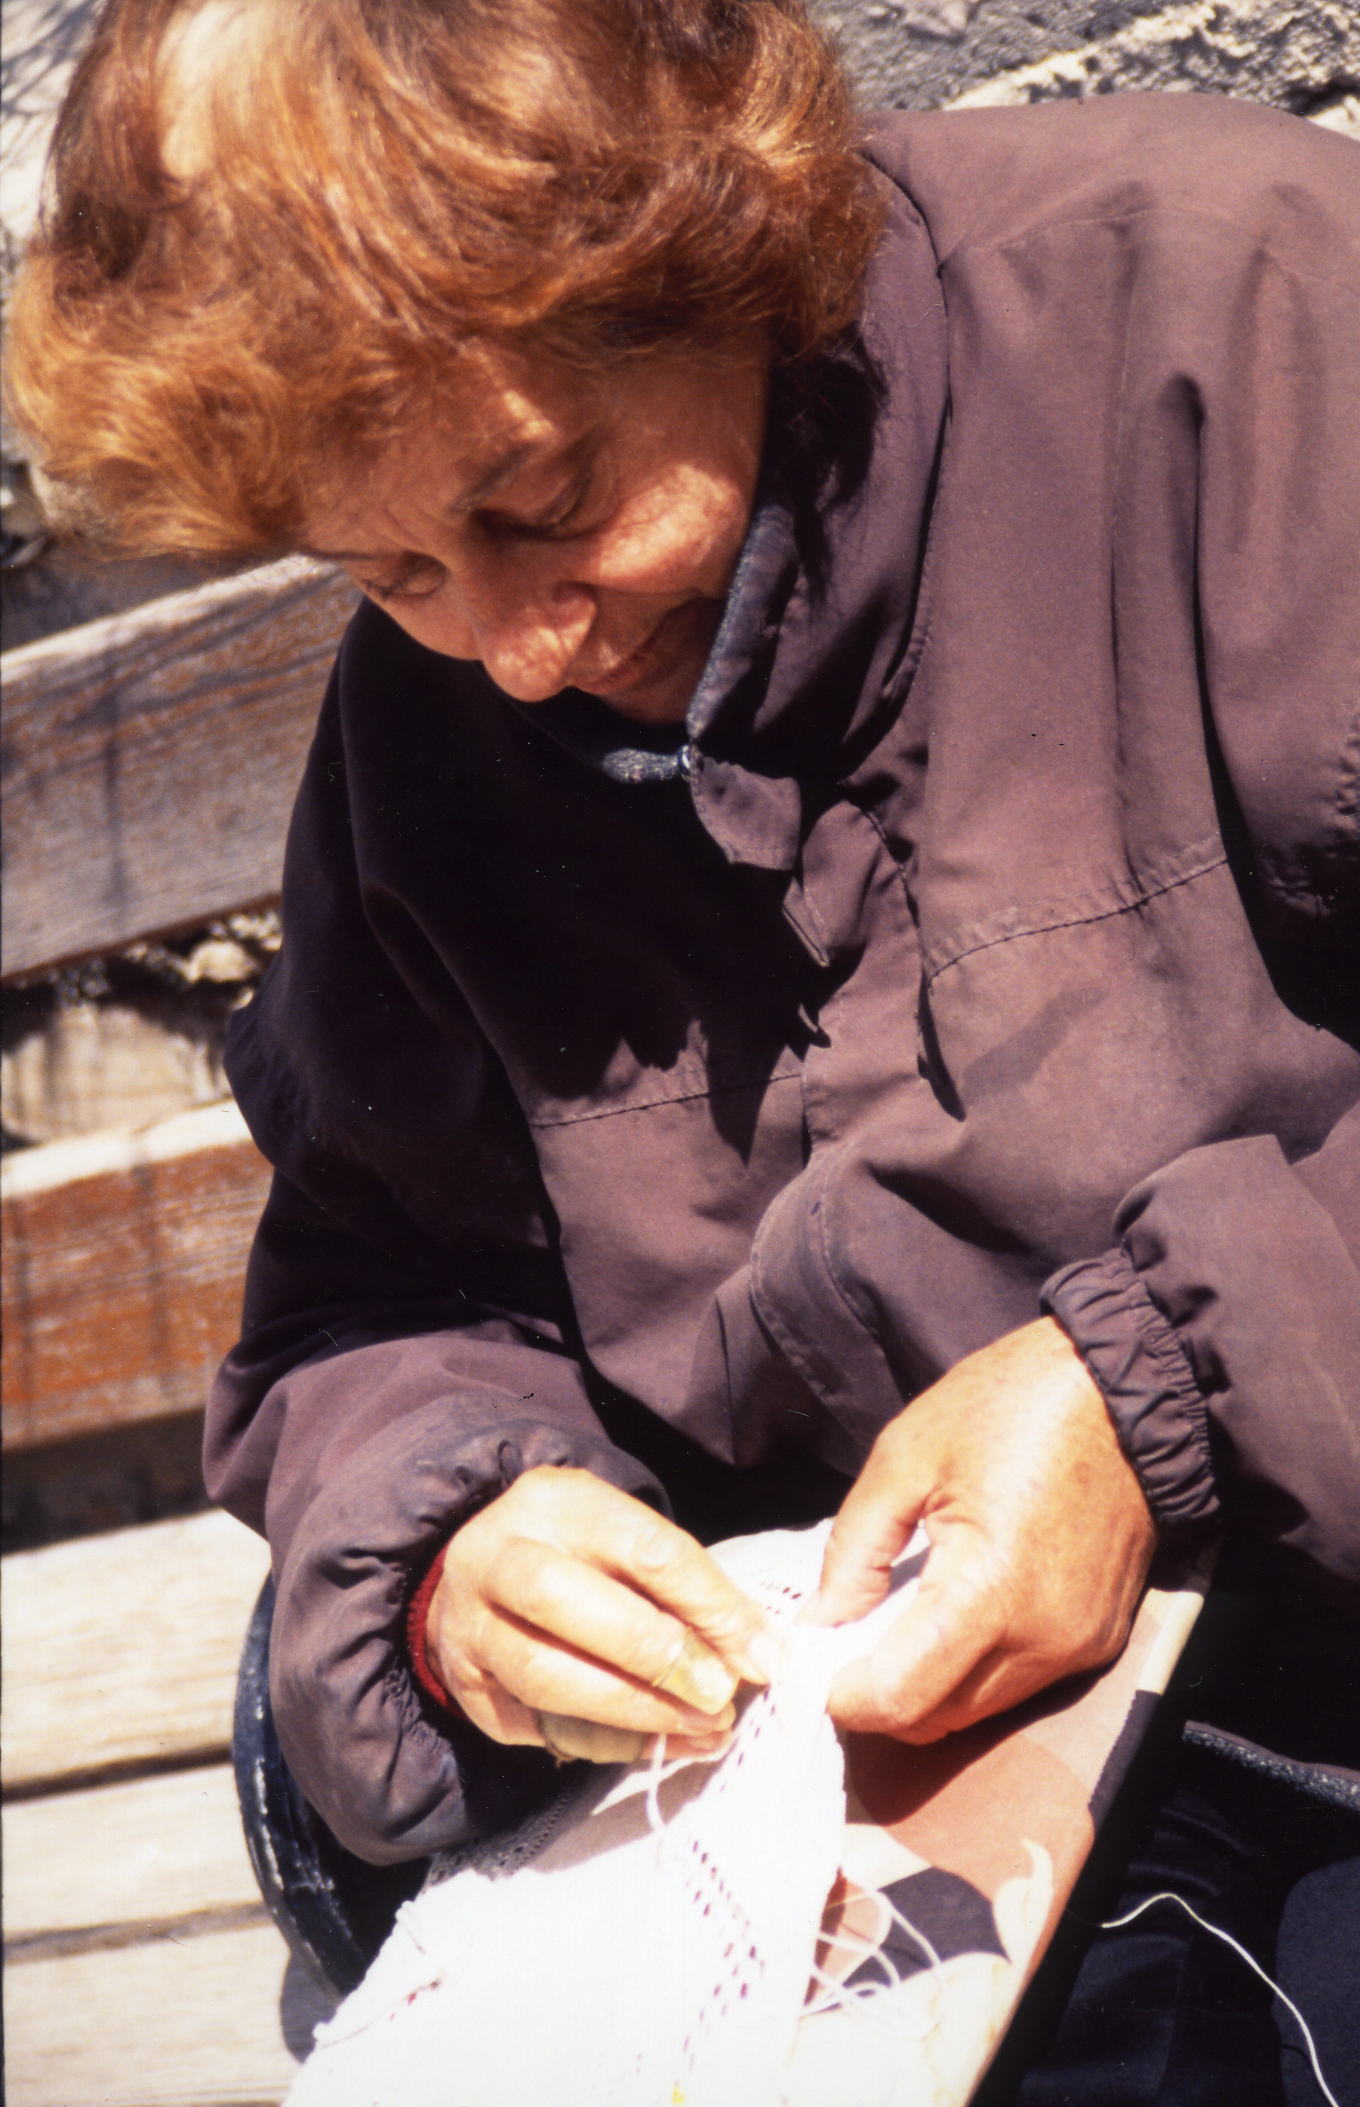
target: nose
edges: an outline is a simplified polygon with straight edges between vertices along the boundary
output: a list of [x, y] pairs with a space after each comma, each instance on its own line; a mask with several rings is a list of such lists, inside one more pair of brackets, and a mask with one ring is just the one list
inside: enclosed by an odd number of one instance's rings
[[476, 656], [499, 688], [519, 702], [542, 702], [570, 684], [570, 670], [592, 628], [597, 610], [591, 589], [563, 573], [558, 564], [534, 560], [551, 552], [511, 549], [464, 572], [464, 609]]

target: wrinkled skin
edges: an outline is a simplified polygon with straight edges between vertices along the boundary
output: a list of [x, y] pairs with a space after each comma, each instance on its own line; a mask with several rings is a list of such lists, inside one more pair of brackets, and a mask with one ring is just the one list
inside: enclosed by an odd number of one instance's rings
[[[529, 1471], [459, 1530], [450, 1546], [427, 1622], [429, 1650], [440, 1679], [472, 1723], [502, 1743], [549, 1744], [557, 1754], [630, 1761], [659, 1733], [698, 1751], [719, 1746], [734, 1717], [731, 1701], [739, 1680], [766, 1681], [769, 1657], [762, 1615], [693, 1538], [640, 1502], [584, 1471], [543, 1467]], [[609, 1730], [602, 1735], [581, 1733], [587, 1722]]]
[[843, 1725], [923, 1743], [1001, 1711], [1068, 1675], [1106, 1663], [1125, 1643], [1155, 1546], [1157, 1532], [1138, 1482], [1119, 1447], [1103, 1400], [1061, 1328], [1045, 1317], [964, 1359], [884, 1428], [833, 1526], [816, 1614], [828, 1624], [855, 1618], [883, 1598], [891, 1564], [920, 1521], [933, 1547], [915, 1599], [868, 1660], [844, 1670], [831, 1689], [831, 1712]]
[[[835, 1521], [814, 1616], [824, 1623], [848, 1622], [883, 1599], [892, 1563], [920, 1521], [934, 1548], [917, 1594], [868, 1659], [842, 1671], [831, 1692], [831, 1713], [844, 1725], [923, 1743], [1007, 1708], [1062, 1678], [1109, 1661], [1125, 1642], [1155, 1545], [1156, 1531], [1138, 1482], [1120, 1450], [1102, 1399], [1063, 1332], [1042, 1318], [964, 1360], [887, 1424]], [[430, 1611], [430, 1649], [444, 1684], [470, 1719], [498, 1741], [551, 1744], [557, 1751], [625, 1761], [661, 1732], [701, 1749], [717, 1745], [733, 1714], [729, 1700], [738, 1679], [767, 1680], [772, 1646], [759, 1613], [694, 1541], [630, 1497], [580, 1471], [543, 1469], [528, 1473], [457, 1533]], [[686, 1629], [700, 1638], [662, 1693], [650, 1687], [673, 1664]], [[574, 1730], [569, 1722], [598, 1722], [608, 1733]]]

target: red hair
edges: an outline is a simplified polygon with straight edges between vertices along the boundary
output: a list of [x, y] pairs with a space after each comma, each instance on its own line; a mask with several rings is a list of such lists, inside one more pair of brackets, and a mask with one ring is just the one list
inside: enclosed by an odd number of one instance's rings
[[713, 350], [758, 331], [785, 365], [808, 363], [850, 329], [880, 216], [838, 62], [793, 0], [249, 0], [226, 29], [236, 42], [194, 96], [195, 151], [177, 148], [175, 43], [203, 12], [202, 0], [111, 0], [78, 68], [55, 130], [47, 207], [12, 299], [9, 392], [49, 476], [80, 496], [88, 520], [119, 546], [260, 555], [296, 540], [319, 479], [383, 444], [430, 400], [462, 347], [490, 343], [595, 365], [662, 346]]

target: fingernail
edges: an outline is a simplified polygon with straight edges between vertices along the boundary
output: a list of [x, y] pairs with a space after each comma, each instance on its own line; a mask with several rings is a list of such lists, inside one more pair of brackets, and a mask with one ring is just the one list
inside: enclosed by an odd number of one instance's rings
[[647, 1745], [647, 1735], [569, 1716], [540, 1712], [537, 1716], [547, 1749], [559, 1763], [574, 1760], [584, 1760], [599, 1764], [632, 1763], [640, 1759]]
[[737, 1675], [693, 1633], [687, 1633], [674, 1665], [654, 1686], [705, 1714], [718, 1713], [730, 1705], [738, 1680]]
[[728, 1731], [717, 1735], [684, 1737], [682, 1753], [699, 1757], [717, 1756], [725, 1753], [732, 1743], [732, 1733]]
[[736, 1707], [730, 1703], [716, 1713], [702, 1714], [695, 1707], [691, 1722], [678, 1726], [676, 1731], [687, 1738], [703, 1739], [729, 1732], [736, 1722]]

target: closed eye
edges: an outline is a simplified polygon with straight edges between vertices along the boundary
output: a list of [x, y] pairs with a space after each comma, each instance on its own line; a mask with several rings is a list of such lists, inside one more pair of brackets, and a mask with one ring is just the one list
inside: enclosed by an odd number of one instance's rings
[[364, 593], [381, 603], [431, 597], [440, 590], [447, 576], [446, 568], [434, 558], [414, 557], [405, 562], [396, 572], [383, 579], [355, 576], [355, 581]]
[[500, 507], [482, 508], [475, 516], [482, 531], [494, 539], [540, 541], [566, 540], [596, 529], [602, 522], [602, 508], [597, 498], [594, 446], [562, 487], [544, 506], [522, 510]]

